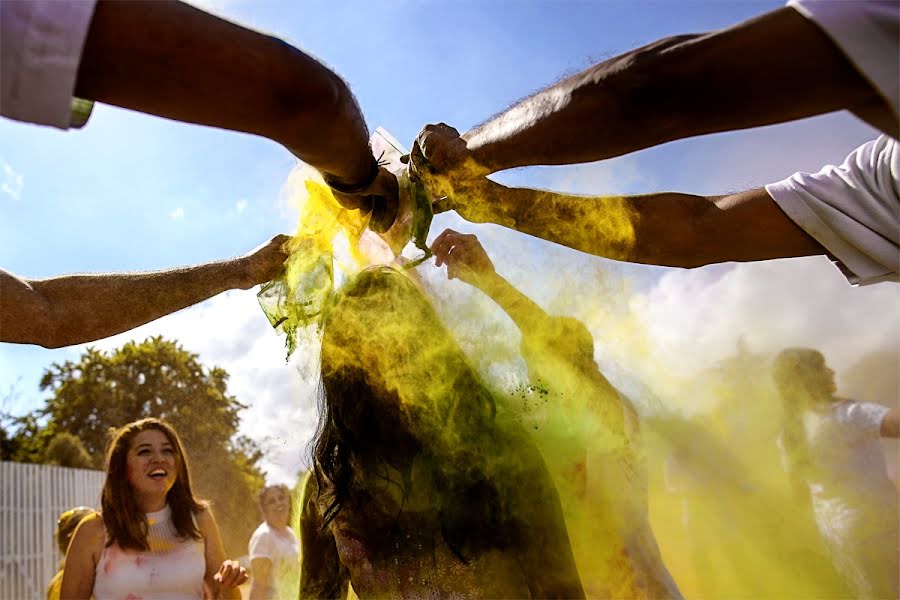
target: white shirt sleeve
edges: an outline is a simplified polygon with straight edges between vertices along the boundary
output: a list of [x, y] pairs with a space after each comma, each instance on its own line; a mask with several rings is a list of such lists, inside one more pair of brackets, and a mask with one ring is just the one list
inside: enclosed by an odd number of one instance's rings
[[790, 0], [787, 4], [818, 25], [840, 48], [848, 59], [887, 101], [896, 117], [900, 100], [900, 3], [894, 0]]
[[249, 555], [251, 560], [259, 558], [267, 558], [272, 560], [273, 554], [272, 541], [270, 533], [259, 527], [251, 537], [249, 544]]
[[882, 422], [891, 409], [887, 407], [876, 403], [860, 402], [850, 402], [840, 407], [837, 420], [850, 425], [863, 437], [870, 438], [879, 438]]
[[97, 0], [0, 0], [0, 114], [13, 119], [65, 129], [82, 126], [90, 113], [91, 103], [73, 97], [81, 55]]
[[900, 148], [897, 141], [884, 135], [857, 148], [839, 167], [828, 165], [815, 174], [797, 173], [782, 181], [767, 185], [766, 190], [787, 216], [823, 246], [839, 263], [839, 267], [851, 283], [862, 285], [882, 281], [900, 281]]

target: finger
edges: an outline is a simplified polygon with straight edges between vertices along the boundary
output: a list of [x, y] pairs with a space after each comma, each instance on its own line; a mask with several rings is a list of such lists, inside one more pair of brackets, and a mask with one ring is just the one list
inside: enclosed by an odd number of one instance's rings
[[451, 229], [447, 229], [437, 236], [432, 244], [431, 249], [432, 251], [438, 258], [435, 265], [439, 267], [443, 264], [445, 257], [449, 254], [449, 249], [452, 244], [453, 237], [458, 233]]

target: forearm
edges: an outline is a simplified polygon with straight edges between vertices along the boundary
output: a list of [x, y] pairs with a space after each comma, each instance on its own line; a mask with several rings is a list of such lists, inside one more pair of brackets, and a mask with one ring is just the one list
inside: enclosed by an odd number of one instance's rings
[[633, 203], [623, 197], [587, 197], [526, 188], [507, 187], [482, 178], [475, 185], [456, 191], [453, 201], [456, 209], [465, 219], [479, 223], [492, 223], [591, 254], [627, 261], [631, 255], [634, 244], [636, 215], [633, 210]]
[[612, 259], [652, 265], [689, 268], [730, 261], [740, 262], [825, 254], [825, 249], [785, 215], [763, 188], [720, 197], [707, 197], [671, 192], [631, 196], [586, 197], [525, 188], [508, 188], [485, 179], [480, 183], [461, 191], [453, 200], [462, 216], [472, 221], [494, 223], [587, 253]]
[[843, 109], [853, 110], [880, 129], [896, 135], [897, 123], [885, 103], [821, 30], [794, 10], [785, 7], [721, 31], [668, 38], [600, 63], [531, 97], [464, 135], [474, 159], [492, 172], [517, 166], [588, 162], [616, 156], [669, 141], [704, 134], [783, 122]]
[[223, 20], [181, 2], [117, 2], [99, 1], [84, 47], [75, 92], [77, 96], [182, 121], [261, 135], [280, 142], [302, 160], [341, 179], [358, 183], [369, 174], [372, 160], [365, 122], [345, 82], [315, 59], [280, 40]]
[[[233, 259], [196, 266], [154, 272], [87, 275], [71, 275], [30, 282], [34, 292], [43, 298], [46, 314], [32, 315], [27, 318], [43, 320], [48, 324], [44, 331], [44, 338], [36, 342], [47, 347], [58, 347], [97, 340], [125, 331], [202, 301], [229, 289], [250, 287], [251, 283], [246, 272], [243, 259]], [[34, 340], [5, 340], [34, 343]]]
[[544, 310], [497, 273], [493, 272], [480, 278], [476, 287], [489, 297], [512, 319], [523, 335], [539, 332], [542, 325], [548, 317]]

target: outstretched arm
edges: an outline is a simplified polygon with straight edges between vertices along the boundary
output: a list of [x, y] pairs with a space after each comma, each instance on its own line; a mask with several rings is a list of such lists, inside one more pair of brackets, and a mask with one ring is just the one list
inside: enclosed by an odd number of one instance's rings
[[436, 255], [436, 267], [446, 264], [448, 279], [458, 279], [477, 288], [497, 303], [509, 316], [524, 334], [538, 331], [549, 317], [544, 310], [497, 273], [492, 262], [475, 235], [460, 233], [448, 228], [434, 239], [431, 251]]
[[513, 320], [521, 332], [523, 339], [523, 352], [530, 374], [536, 381], [546, 377], [555, 380], [552, 385], [585, 391], [589, 390], [594, 407], [610, 431], [623, 433], [623, 409], [629, 409], [617, 391], [601, 372], [594, 360], [594, 340], [588, 329], [577, 319], [551, 316], [529, 298], [496, 272], [493, 264], [476, 237], [470, 234], [463, 234], [448, 228], [433, 241], [432, 250], [436, 257], [436, 267], [446, 263], [448, 278], [457, 278], [479, 289], [497, 303]]
[[[326, 179], [352, 187], [370, 178], [374, 163], [363, 116], [349, 88], [341, 78], [312, 57], [278, 39], [221, 19], [182, 2], [128, 2], [101, 0], [97, 4], [84, 47], [75, 90], [77, 96], [172, 119], [260, 135], [280, 142], [300, 159], [324, 172]], [[377, 187], [388, 174], [383, 169]]]
[[448, 174], [466, 166], [484, 174], [514, 167], [541, 164], [567, 164], [594, 161], [693, 136], [784, 122], [844, 109], [849, 110], [894, 138], [898, 131], [897, 115], [820, 28], [792, 8], [782, 8], [720, 31], [667, 38], [607, 60], [539, 92], [458, 138], [454, 129], [442, 125], [425, 127], [419, 138], [425, 157], [440, 171]]
[[438, 209], [454, 208], [465, 219], [478, 223], [493, 223], [591, 254], [613, 259], [653, 265], [689, 268], [730, 261], [750, 261], [826, 254], [826, 250], [786, 215], [763, 188], [720, 197], [705, 197], [671, 192], [633, 196], [586, 197], [524, 188], [509, 188], [482, 177], [462, 183]]
[[239, 258], [155, 272], [67, 275], [46, 279], [27, 280], [0, 269], [0, 341], [35, 344], [52, 348], [93, 341], [123, 332], [231, 289], [248, 289], [256, 284], [271, 280], [279, 274], [287, 257], [282, 248], [289, 236], [278, 235], [249, 253]]

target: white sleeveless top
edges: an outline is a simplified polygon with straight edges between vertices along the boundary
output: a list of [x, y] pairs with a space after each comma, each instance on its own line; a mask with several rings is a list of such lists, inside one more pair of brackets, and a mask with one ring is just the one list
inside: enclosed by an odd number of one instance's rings
[[205, 570], [205, 546], [203, 540], [179, 538], [171, 518], [171, 510], [168, 505], [160, 511], [147, 514], [149, 551], [122, 550], [116, 543], [104, 548], [96, 569], [93, 596], [95, 600], [201, 600], [203, 596], [203, 581]]

